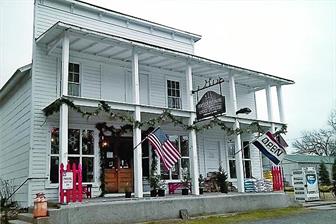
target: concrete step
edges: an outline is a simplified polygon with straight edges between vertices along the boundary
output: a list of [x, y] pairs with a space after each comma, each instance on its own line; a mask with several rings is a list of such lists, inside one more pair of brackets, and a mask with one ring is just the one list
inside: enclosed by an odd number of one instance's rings
[[39, 224], [48, 224], [49, 222], [49, 217], [45, 217], [33, 218], [33, 217], [32, 213], [20, 213], [18, 216], [18, 220], [21, 221], [28, 223]]
[[11, 220], [10, 219], [9, 224], [32, 224], [29, 222], [27, 222], [19, 220]]
[[18, 221], [19, 220], [30, 223], [34, 223], [34, 219], [32, 213], [19, 213], [18, 217]]

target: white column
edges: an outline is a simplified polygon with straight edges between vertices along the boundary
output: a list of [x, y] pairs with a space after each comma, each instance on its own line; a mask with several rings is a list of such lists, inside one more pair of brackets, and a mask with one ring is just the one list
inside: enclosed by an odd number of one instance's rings
[[[60, 156], [60, 164], [62, 163], [66, 166], [67, 164], [68, 158], [68, 105], [66, 104], [62, 104], [60, 110], [60, 122], [59, 126], [60, 144], [59, 150]], [[61, 73], [62, 79], [61, 92], [61, 96], [67, 96], [68, 94], [68, 76], [69, 54], [69, 36], [67, 32], [65, 32], [64, 35], [62, 42], [62, 68]]]
[[[239, 151], [242, 149], [241, 139], [240, 134], [236, 134], [238, 135], [235, 135], [235, 153], [236, 151], [235, 158], [236, 167], [237, 181], [237, 186], [238, 192], [244, 192], [244, 174], [242, 156], [243, 151]], [[233, 75], [229, 75], [229, 81], [230, 95], [232, 103], [234, 114], [237, 110], [237, 101], [235, 84], [235, 80]], [[240, 127], [239, 121], [235, 118], [234, 129], [236, 129]]]
[[[197, 146], [196, 131], [194, 130], [190, 130], [189, 135], [189, 145], [190, 167], [190, 172], [192, 180], [192, 193], [196, 195], [199, 195], [199, 181], [198, 183], [199, 173], [198, 159], [197, 150]], [[186, 72], [187, 94], [187, 99], [190, 111], [194, 111], [195, 109], [193, 96], [192, 91], [193, 85], [192, 74], [192, 70], [191, 65], [187, 64]], [[196, 114], [195, 112], [191, 112], [189, 120], [189, 124], [192, 125], [196, 118]]]
[[271, 122], [271, 131], [272, 133], [275, 131], [274, 122], [273, 124], [274, 120], [273, 113], [272, 103], [272, 99], [271, 88], [270, 84], [267, 84], [266, 87], [266, 93], [267, 107], [268, 117], [268, 121]]
[[283, 86], [280, 85], [276, 86], [277, 93], [278, 105], [279, 110], [280, 122], [285, 123], [286, 123], [286, 121], [284, 111], [283, 98], [282, 91], [282, 87]]
[[[141, 112], [139, 104], [140, 104], [139, 83], [139, 71], [138, 58], [138, 54], [134, 48], [132, 53], [133, 57], [132, 64], [132, 80], [133, 98], [133, 102], [136, 106], [135, 105], [134, 119], [138, 121], [141, 121]], [[134, 189], [135, 197], [141, 198], [143, 197], [142, 168], [142, 149], [141, 144], [133, 151], [134, 157], [134, 164], [133, 168], [134, 176]], [[134, 146], [138, 145], [141, 141], [141, 129], [139, 128], [134, 128], [133, 131], [133, 144]]]

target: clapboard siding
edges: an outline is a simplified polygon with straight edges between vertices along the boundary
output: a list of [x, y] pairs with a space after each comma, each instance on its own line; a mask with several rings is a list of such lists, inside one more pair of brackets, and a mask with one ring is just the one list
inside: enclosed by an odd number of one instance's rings
[[[56, 99], [59, 97], [57, 76], [59, 63], [57, 58], [55, 55], [47, 56], [45, 47], [35, 47], [35, 56], [33, 65], [32, 82], [33, 121], [32, 136], [31, 167], [31, 176], [46, 177], [48, 164], [47, 165], [48, 144], [46, 140], [48, 135], [48, 129], [46, 125], [46, 118], [44, 115], [42, 110]], [[42, 191], [49, 197], [49, 193], [54, 194], [53, 190], [45, 189], [46, 181], [42, 180], [35, 180], [30, 183], [30, 198], [34, 198], [35, 194]]]
[[[23, 78], [9, 94], [0, 103], [0, 178], [7, 180], [14, 180], [14, 185], [17, 187], [29, 176], [29, 162], [30, 139], [31, 117], [31, 79], [29, 74], [26, 73], [27, 77]], [[19, 202], [20, 206], [27, 207], [27, 201], [28, 189], [26, 184], [15, 194], [15, 200]]]
[[83, 27], [105, 33], [119, 36], [144, 42], [155, 45], [177, 50], [190, 53], [193, 53], [193, 45], [190, 38], [182, 37], [176, 34], [174, 38], [168, 33], [160, 31], [156, 29], [152, 29], [135, 24], [130, 21], [129, 25], [117, 18], [113, 17], [106, 17], [102, 19], [98, 19], [98, 13], [92, 13], [89, 11], [76, 8], [70, 13], [70, 5], [67, 6], [60, 3], [54, 3], [50, 1], [45, 1], [45, 4], [36, 3], [37, 5], [35, 13], [35, 36], [36, 38], [42, 34], [52, 26], [59, 21]]

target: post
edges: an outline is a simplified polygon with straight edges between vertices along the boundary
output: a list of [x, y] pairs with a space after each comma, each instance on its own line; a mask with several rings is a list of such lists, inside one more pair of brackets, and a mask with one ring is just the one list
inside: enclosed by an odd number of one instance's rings
[[[244, 172], [243, 168], [242, 153], [244, 152], [240, 151], [242, 147], [240, 134], [236, 134], [235, 137], [235, 162], [236, 166], [237, 182], [237, 186], [238, 192], [244, 192]], [[230, 74], [229, 79], [230, 94], [232, 103], [233, 110], [234, 114], [237, 110], [237, 101], [235, 83], [234, 75]], [[234, 128], [235, 129], [236, 129], [240, 128], [239, 120], [235, 119]]]
[[[196, 131], [194, 130], [190, 130], [189, 133], [189, 141], [190, 147], [189, 145], [190, 165], [190, 172], [192, 180], [192, 193], [196, 195], [199, 195], [199, 184], [198, 180], [199, 174], [198, 157], [197, 152], [197, 148]], [[187, 94], [187, 99], [189, 107], [189, 110], [193, 112], [190, 113], [189, 124], [191, 125], [195, 121], [196, 117], [194, 102], [192, 91], [193, 87], [192, 70], [191, 65], [187, 64], [186, 72]]]
[[273, 121], [274, 122], [273, 112], [272, 103], [272, 99], [271, 88], [270, 84], [267, 83], [266, 88], [266, 93], [267, 107], [268, 117], [268, 121], [271, 122], [271, 132], [274, 133], [275, 129], [274, 125]]
[[[65, 167], [67, 167], [67, 163], [68, 143], [68, 105], [66, 104], [62, 104], [60, 110], [60, 126], [59, 130], [60, 138], [60, 147], [59, 151], [60, 155], [60, 159], [59, 164], [63, 163]], [[62, 68], [61, 72], [62, 78], [61, 92], [61, 96], [67, 96], [68, 94], [68, 78], [69, 56], [69, 36], [67, 32], [65, 31], [62, 43]]]
[[277, 92], [278, 106], [279, 110], [280, 122], [285, 123], [286, 123], [285, 115], [284, 110], [283, 98], [282, 91], [282, 87], [281, 85], [277, 85], [276, 88]]
[[[68, 160], [68, 105], [66, 104], [62, 104], [60, 108], [59, 135], [60, 139], [59, 144], [59, 164], [63, 164], [65, 168], [66, 166], [67, 168]], [[66, 32], [65, 30], [64, 35], [62, 42], [62, 66], [61, 73], [62, 79], [61, 92], [61, 96], [67, 96], [68, 94], [68, 78], [69, 56], [69, 36], [67, 30]], [[61, 183], [62, 179], [62, 175], [59, 178], [59, 183]], [[59, 187], [59, 192], [61, 189], [61, 187]]]
[[[134, 158], [134, 164], [133, 168], [134, 174], [134, 189], [135, 197], [140, 198], [144, 197], [143, 196], [143, 192], [142, 173], [142, 148], [141, 144], [139, 144], [141, 141], [141, 129], [139, 128], [134, 127], [133, 130], [133, 144], [134, 146], [139, 145], [133, 150]], [[135, 49], [133, 49], [132, 56], [132, 78], [133, 100], [134, 105], [135, 103], [134, 119], [138, 121], [141, 121], [141, 111], [140, 107], [139, 78], [138, 54]]]

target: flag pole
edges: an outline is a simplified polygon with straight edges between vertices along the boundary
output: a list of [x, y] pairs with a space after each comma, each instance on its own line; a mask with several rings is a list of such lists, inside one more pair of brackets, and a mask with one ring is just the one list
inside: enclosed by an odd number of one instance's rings
[[141, 142], [136, 145], [133, 149], [134, 150], [148, 138], [148, 135], [152, 134], [154, 132], [161, 127], [159, 126], [156, 128], [147, 135]]

